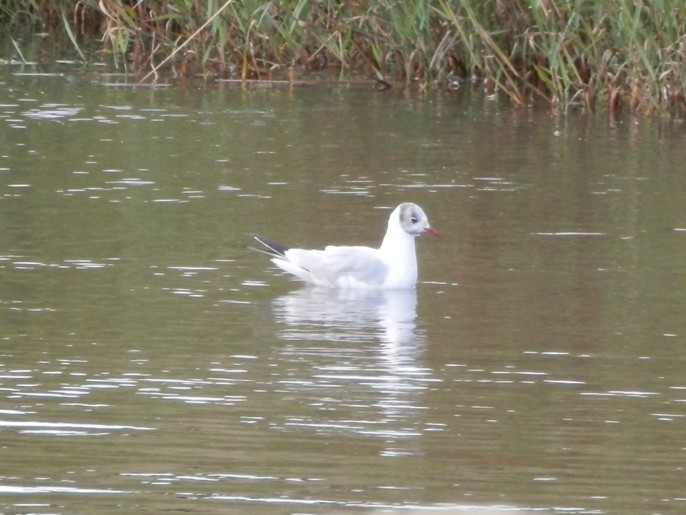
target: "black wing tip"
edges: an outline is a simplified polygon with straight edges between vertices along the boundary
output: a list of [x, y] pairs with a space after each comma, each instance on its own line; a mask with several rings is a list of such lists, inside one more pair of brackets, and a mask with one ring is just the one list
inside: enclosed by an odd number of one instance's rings
[[289, 247], [264, 237], [257, 235], [252, 235], [253, 239], [254, 239], [266, 248], [268, 250], [250, 248], [250, 249], [275, 257], [285, 257], [285, 253], [289, 248]]

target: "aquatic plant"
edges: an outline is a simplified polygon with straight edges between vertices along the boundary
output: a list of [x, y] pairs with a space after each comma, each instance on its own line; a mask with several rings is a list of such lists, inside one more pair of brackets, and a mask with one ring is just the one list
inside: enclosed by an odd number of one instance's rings
[[682, 114], [686, 107], [686, 4], [681, 0], [609, 0], [603, 3], [592, 0], [385, 0], [319, 0], [169, 0], [6, 0], [0, 7], [0, 21], [66, 31], [72, 44], [82, 53], [78, 43], [96, 31], [102, 39], [101, 51], [116, 66], [148, 78], [159, 73], [238, 79], [270, 79], [281, 76], [288, 79], [312, 71], [336, 72], [339, 77], [367, 76], [387, 84], [398, 83], [419, 88], [458, 88], [470, 83], [490, 94], [503, 94], [521, 106], [541, 99], [562, 110], [580, 109]]

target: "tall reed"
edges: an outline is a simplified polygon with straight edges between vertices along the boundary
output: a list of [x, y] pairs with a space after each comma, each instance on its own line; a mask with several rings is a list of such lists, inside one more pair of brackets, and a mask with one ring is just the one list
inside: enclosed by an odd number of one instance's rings
[[56, 30], [66, 30], [73, 44], [97, 27], [103, 42], [102, 50], [115, 65], [131, 73], [145, 74], [150, 70], [238, 79], [268, 79], [280, 74], [325, 70], [346, 77], [359, 74], [388, 82], [398, 81], [421, 88], [455, 88], [466, 83], [479, 85], [486, 93], [503, 94], [521, 106], [541, 99], [561, 109], [608, 110], [627, 109], [636, 112], [682, 114], [686, 108], [686, 3], [681, 0], [454, 0], [270, 0], [77, 0], [5, 0], [0, 7], [0, 20], [26, 25], [49, 24]]

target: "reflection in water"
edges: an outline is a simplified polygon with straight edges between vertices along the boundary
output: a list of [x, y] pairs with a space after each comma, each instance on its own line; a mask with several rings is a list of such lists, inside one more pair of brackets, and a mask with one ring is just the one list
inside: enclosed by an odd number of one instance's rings
[[305, 388], [317, 396], [316, 403], [336, 408], [321, 410], [328, 420], [292, 417], [288, 425], [304, 426], [319, 432], [336, 431], [379, 437], [394, 444], [385, 447], [384, 455], [415, 454], [416, 450], [396, 447], [398, 438], [406, 439], [421, 436], [422, 430], [419, 414], [425, 409], [420, 398], [433, 378], [432, 372], [421, 364], [425, 335], [416, 328], [416, 291], [354, 291], [305, 288], [273, 300], [275, 322], [285, 326], [276, 336], [290, 343], [281, 350], [285, 361], [306, 364], [304, 373], [308, 377], [289, 377], [287, 384], [291, 391]]
[[[534, 514], [533, 510], [526, 509], [514, 506], [499, 505], [489, 506], [457, 505], [435, 505], [437, 506], [415, 507], [395, 509], [393, 508], [370, 511], [364, 511], [368, 515], [379, 515], [383, 514], [388, 515], [398, 514], [409, 515], [430, 515], [434, 514], [445, 515], [494, 515], [512, 513], [516, 513], [520, 515]], [[537, 509], [534, 513], [551, 513], [551, 510], [545, 509]]]
[[[275, 299], [274, 304], [276, 321], [285, 323], [289, 328], [280, 335], [284, 339], [320, 339], [341, 342], [362, 342], [379, 339], [388, 347], [395, 347], [394, 353], [401, 350], [401, 346], [405, 345], [410, 348], [416, 348], [420, 342], [420, 337], [415, 333], [416, 303], [416, 292], [412, 290], [356, 290], [315, 288], [307, 287]], [[323, 332], [315, 332], [315, 328], [323, 329]]]

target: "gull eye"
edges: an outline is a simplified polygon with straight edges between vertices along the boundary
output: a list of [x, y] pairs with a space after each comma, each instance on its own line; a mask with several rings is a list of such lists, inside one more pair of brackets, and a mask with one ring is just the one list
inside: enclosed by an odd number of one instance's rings
[[410, 219], [411, 223], [413, 223], [414, 224], [418, 222], [418, 221], [417, 217], [413, 216]]

